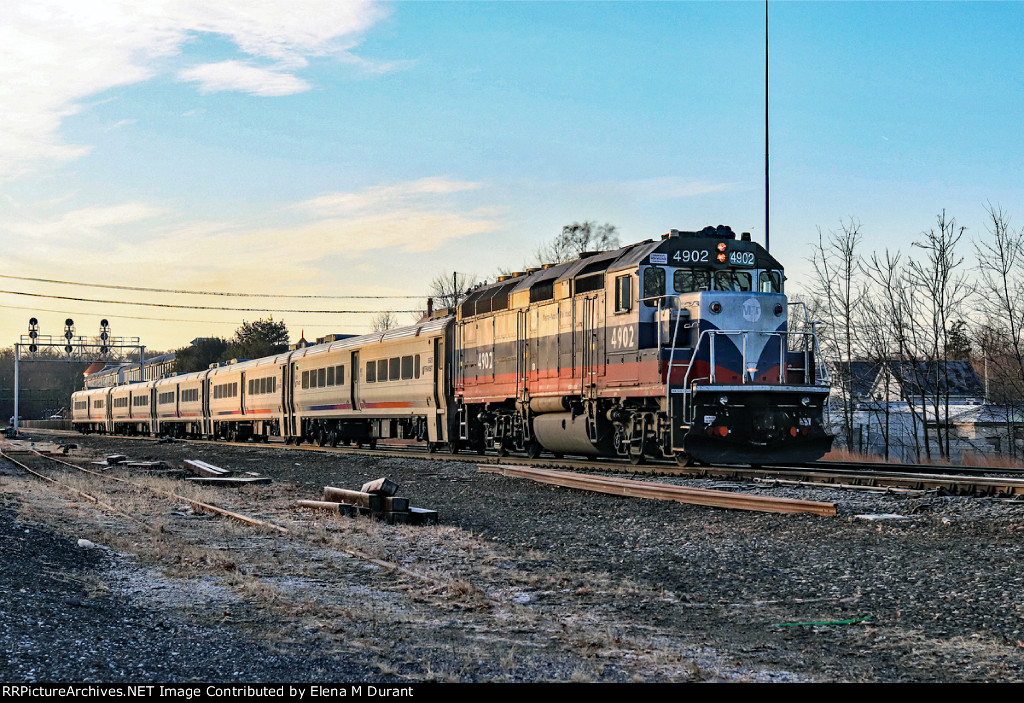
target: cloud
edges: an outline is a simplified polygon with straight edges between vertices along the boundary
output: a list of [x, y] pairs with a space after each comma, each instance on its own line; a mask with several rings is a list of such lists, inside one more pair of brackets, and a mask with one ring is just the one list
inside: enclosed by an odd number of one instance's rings
[[[347, 257], [346, 272], [358, 274], [358, 263], [385, 264], [400, 256], [418, 256], [438, 249], [452, 240], [499, 230], [502, 225], [499, 213], [486, 208], [461, 206], [448, 201], [447, 195], [479, 188], [481, 184], [437, 177], [371, 187], [355, 194], [331, 193], [343, 206], [310, 200], [288, 209], [305, 215], [299, 223], [255, 227], [243, 221], [189, 221], [164, 208], [139, 202], [79, 209], [45, 218], [0, 221], [0, 227], [21, 241], [18, 251], [7, 254], [11, 271], [30, 271], [42, 260], [54, 267], [68, 269], [69, 280], [90, 280], [83, 272], [116, 271], [120, 283], [210, 290], [239, 288], [240, 281], [257, 282], [241, 288], [291, 291], [296, 285], [307, 286], [314, 280], [336, 280], [337, 273], [327, 267], [340, 256]], [[394, 282], [379, 281], [384, 290], [394, 290]]]
[[371, 187], [355, 193], [341, 192], [328, 193], [297, 204], [294, 209], [324, 216], [358, 212], [386, 206], [391, 207], [403, 206], [409, 202], [426, 196], [451, 194], [479, 188], [479, 183], [451, 180], [441, 177], [429, 177], [409, 182]]
[[254, 95], [268, 97], [288, 95], [304, 92], [311, 88], [310, 84], [289, 73], [257, 67], [246, 63], [235, 61], [227, 61], [219, 63], [207, 64], [183, 71], [178, 74], [180, 80], [199, 83], [200, 93], [210, 93], [224, 91], [240, 91]]
[[[305, 67], [308, 57], [331, 56], [351, 62], [359, 36], [386, 15], [386, 10], [375, 0], [294, 0], [286, 3], [273, 0], [82, 0], [27, 0], [6, 4], [0, 30], [0, 83], [4, 92], [4, 108], [0, 115], [0, 178], [12, 179], [44, 162], [67, 162], [89, 152], [89, 146], [64, 144], [60, 136], [61, 121], [79, 111], [83, 101], [111, 89], [144, 81], [169, 68], [167, 58], [177, 56], [185, 44], [206, 33], [226, 37], [246, 56], [273, 62], [273, 68], [259, 68], [250, 60], [200, 66], [191, 69], [202, 90], [240, 89], [266, 96], [287, 95], [307, 85], [289, 72]], [[270, 85], [254, 91], [253, 79], [269, 79]]]
[[629, 182], [625, 184], [627, 190], [651, 200], [666, 200], [693, 197], [731, 190], [739, 184], [733, 183], [716, 183], [686, 180], [678, 177], [660, 177]]
[[135, 223], [155, 218], [166, 213], [166, 209], [136, 202], [110, 206], [84, 208], [68, 212], [49, 220], [37, 218], [27, 221], [3, 223], [3, 228], [24, 242], [42, 241], [63, 242], [70, 240], [77, 243], [86, 240], [102, 240], [108, 237], [112, 228]]

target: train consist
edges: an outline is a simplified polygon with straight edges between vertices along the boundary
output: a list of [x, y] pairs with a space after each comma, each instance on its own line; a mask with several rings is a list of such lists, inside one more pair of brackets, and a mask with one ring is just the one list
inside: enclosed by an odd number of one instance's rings
[[760, 463], [815, 460], [829, 450], [833, 438], [822, 428], [822, 412], [830, 387], [813, 328], [802, 311], [793, 325], [784, 291], [784, 268], [759, 245], [721, 226], [696, 232], [678, 231], [611, 251], [584, 254], [579, 259], [511, 275], [469, 291], [454, 309], [427, 317], [415, 325], [303, 348], [266, 358], [221, 364], [204, 371], [116, 387], [81, 391], [73, 395], [73, 422], [83, 432], [211, 437], [241, 440], [368, 444], [393, 437], [426, 443], [430, 450], [522, 451], [533, 457], [545, 450], [556, 455], [619, 456], [638, 464], [648, 458], [674, 457], [678, 463]]

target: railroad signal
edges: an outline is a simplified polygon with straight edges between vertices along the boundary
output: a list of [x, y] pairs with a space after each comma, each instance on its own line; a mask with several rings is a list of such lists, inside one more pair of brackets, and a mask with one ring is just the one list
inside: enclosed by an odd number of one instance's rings
[[38, 322], [37, 318], [33, 317], [29, 319], [29, 327], [28, 336], [30, 340], [29, 351], [33, 353], [39, 349], [35, 343], [39, 335], [38, 328]]
[[106, 354], [108, 351], [107, 343], [110, 337], [109, 323], [107, 319], [103, 319], [101, 322], [99, 337], [101, 341], [101, 345], [100, 350], [101, 354]]

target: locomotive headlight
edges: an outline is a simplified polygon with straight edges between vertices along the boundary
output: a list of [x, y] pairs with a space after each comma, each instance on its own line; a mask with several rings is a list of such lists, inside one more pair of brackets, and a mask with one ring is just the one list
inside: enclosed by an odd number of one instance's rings
[[720, 302], [715, 301], [710, 304], [709, 309], [711, 312], [717, 314], [721, 312], [722, 306]]
[[720, 252], [725, 252], [727, 248], [727, 247], [726, 243], [722, 242], [721, 242], [717, 244], [717, 250]]
[[781, 316], [783, 312], [783, 306], [780, 304], [776, 304], [774, 308], [774, 314], [777, 316]]
[[728, 396], [727, 395], [723, 395], [718, 398], [719, 402], [722, 406], [726, 406], [728, 404], [729, 400]]
[[727, 259], [727, 257], [725, 253], [718, 253], [716, 257], [717, 261], [721, 263], [725, 263]]
[[811, 398], [808, 396], [803, 396], [800, 401], [802, 405], [806, 407], [811, 405]]

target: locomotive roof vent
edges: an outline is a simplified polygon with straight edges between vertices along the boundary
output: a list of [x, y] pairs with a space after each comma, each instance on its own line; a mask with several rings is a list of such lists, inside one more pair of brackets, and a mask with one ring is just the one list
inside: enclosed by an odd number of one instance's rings
[[751, 233], [749, 232], [742, 232], [741, 235], [741, 240], [743, 241], [747, 241], [747, 242], [751, 241]]

